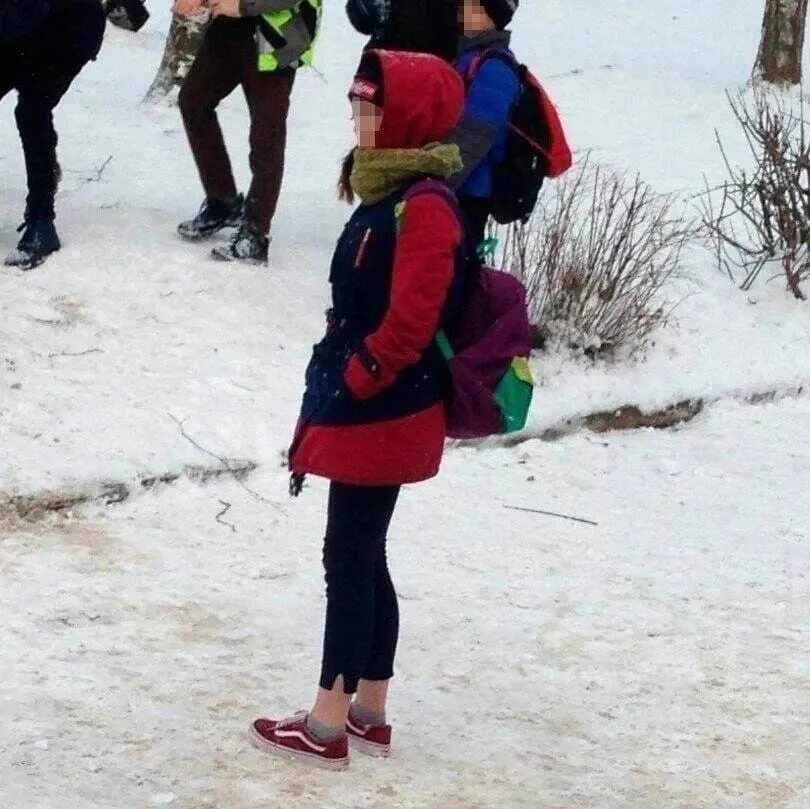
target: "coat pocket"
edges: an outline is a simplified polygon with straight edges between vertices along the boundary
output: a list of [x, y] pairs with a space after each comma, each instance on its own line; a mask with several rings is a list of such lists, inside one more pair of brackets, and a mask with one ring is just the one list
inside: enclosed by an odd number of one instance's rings
[[337, 341], [332, 334], [314, 346], [312, 356], [305, 373], [305, 389], [300, 418], [310, 421], [324, 413], [332, 406], [351, 397], [344, 382], [344, 374], [350, 358], [354, 352], [351, 343], [344, 340]]

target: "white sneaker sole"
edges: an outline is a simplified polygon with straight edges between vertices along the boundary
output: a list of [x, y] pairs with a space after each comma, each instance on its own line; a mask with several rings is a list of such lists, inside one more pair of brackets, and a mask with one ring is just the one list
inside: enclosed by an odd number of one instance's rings
[[225, 231], [235, 231], [238, 226], [238, 224], [228, 224], [216, 229], [202, 233], [196, 232], [184, 232], [178, 227], [176, 230], [176, 234], [182, 241], [192, 243], [198, 243], [212, 240]]
[[221, 251], [215, 248], [210, 254], [211, 258], [215, 261], [223, 263], [239, 263], [257, 267], [268, 266], [268, 259], [244, 258], [237, 257], [226, 251]]
[[389, 758], [391, 750], [390, 745], [382, 745], [348, 734], [348, 740], [351, 747], [364, 755], [375, 758]]
[[307, 753], [303, 751], [295, 751], [268, 741], [257, 732], [251, 724], [248, 733], [249, 739], [254, 747], [268, 754], [285, 759], [299, 761], [308, 765], [331, 771], [342, 771], [348, 768], [349, 762], [348, 756], [343, 759], [329, 760], [315, 754]]
[[21, 254], [14, 250], [3, 262], [3, 266], [26, 272], [37, 268], [47, 261], [48, 258], [57, 251], [53, 251], [41, 257], [37, 260], [33, 260], [26, 258]]

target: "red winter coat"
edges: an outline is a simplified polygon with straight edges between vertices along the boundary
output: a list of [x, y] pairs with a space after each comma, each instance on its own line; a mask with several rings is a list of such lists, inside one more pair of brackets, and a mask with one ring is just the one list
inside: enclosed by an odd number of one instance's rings
[[[397, 209], [407, 190], [407, 185], [375, 205], [360, 205], [338, 242], [330, 273], [333, 292], [332, 326], [316, 349], [307, 372], [307, 385], [299, 425], [290, 455], [294, 474], [315, 474], [338, 482], [362, 485], [394, 485], [418, 482], [434, 476], [440, 467], [446, 433], [443, 396], [446, 368], [434, 341], [452, 292], [457, 288], [464, 244], [462, 226], [448, 202], [436, 193], [420, 194], [407, 202], [398, 220]], [[446, 137], [458, 123], [464, 104], [463, 84], [453, 70], [436, 58], [381, 52], [385, 103], [377, 144], [381, 148], [418, 148]]]

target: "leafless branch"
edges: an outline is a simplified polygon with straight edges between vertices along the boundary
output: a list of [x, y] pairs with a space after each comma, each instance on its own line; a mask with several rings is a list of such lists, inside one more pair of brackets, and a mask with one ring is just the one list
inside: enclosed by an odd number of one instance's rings
[[276, 505], [248, 487], [242, 480], [244, 471], [234, 467], [231, 461], [209, 450], [202, 446], [186, 432], [184, 427], [185, 419], [182, 421], [169, 412], [167, 415], [173, 420], [178, 427], [182, 436], [197, 449], [212, 458], [220, 462], [224, 468], [228, 471], [236, 482], [249, 494], [255, 499], [265, 503], [269, 503], [275, 507]]
[[802, 94], [797, 108], [782, 96], [761, 88], [749, 95], [742, 91], [735, 96], [727, 94], [728, 102], [741, 130], [752, 159], [753, 168], [749, 170], [734, 164], [729, 158], [721, 138], [715, 135], [726, 172], [726, 180], [718, 186], [707, 185], [701, 197], [702, 220], [710, 238], [718, 266], [746, 291], [751, 289], [763, 272], [769, 270], [770, 277], [784, 277], [788, 290], [798, 299], [806, 298], [802, 286], [810, 277], [810, 142], [807, 135]]
[[547, 516], [549, 516], [566, 520], [598, 527], [599, 523], [588, 519], [578, 517], [549, 511], [507, 505], [503, 507], [510, 510]]
[[236, 528], [234, 524], [222, 520], [222, 517], [226, 515], [233, 506], [229, 503], [220, 499], [219, 502], [224, 508], [216, 515], [215, 520], [222, 525], [230, 528], [235, 534]]
[[60, 352], [47, 354], [50, 359], [58, 357], [79, 357], [94, 354], [105, 353], [101, 348], [93, 348], [84, 351], [76, 352]]
[[588, 156], [568, 177], [555, 185], [542, 200], [528, 224], [509, 227], [502, 236], [505, 267], [526, 283], [532, 319], [542, 332], [590, 354], [600, 354], [621, 346], [633, 351], [643, 347], [650, 333], [664, 321], [671, 308], [662, 295], [665, 285], [680, 272], [681, 254], [700, 229], [673, 197], [658, 194], [639, 178], [615, 173], [591, 164]]
[[114, 158], [111, 154], [101, 165], [94, 169], [87, 171], [64, 170], [66, 173], [83, 175], [77, 187], [73, 191], [77, 190], [85, 185], [92, 183], [101, 182], [107, 168]]

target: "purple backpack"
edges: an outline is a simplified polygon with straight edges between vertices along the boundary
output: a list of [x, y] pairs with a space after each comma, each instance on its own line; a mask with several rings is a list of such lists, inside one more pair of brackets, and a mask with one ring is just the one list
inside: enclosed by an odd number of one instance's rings
[[[446, 403], [448, 436], [457, 439], [473, 439], [519, 431], [525, 427], [533, 395], [533, 382], [528, 362], [531, 352], [531, 331], [526, 302], [526, 290], [519, 280], [508, 273], [481, 266], [477, 261], [468, 261], [470, 275], [462, 301], [435, 339], [448, 365], [451, 384]], [[429, 180], [415, 184], [405, 195], [405, 202], [424, 193], [438, 194], [452, 206], [467, 233], [465, 220], [453, 192], [444, 183]]]

